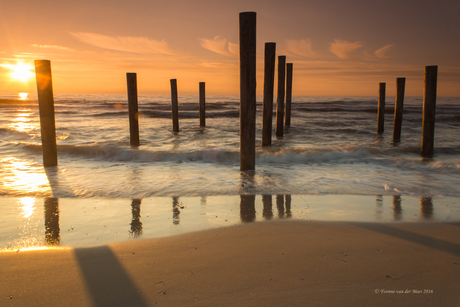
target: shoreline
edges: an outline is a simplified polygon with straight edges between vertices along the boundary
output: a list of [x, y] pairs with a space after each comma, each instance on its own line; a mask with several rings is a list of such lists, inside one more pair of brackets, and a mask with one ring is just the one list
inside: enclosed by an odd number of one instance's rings
[[366, 222], [393, 223], [416, 222], [460, 222], [460, 197], [436, 197], [430, 198], [401, 195], [378, 195], [374, 196], [352, 195], [281, 195], [253, 195], [174, 197], [150, 197], [139, 199], [69, 198], [0, 197], [2, 204], [0, 208], [0, 249], [17, 250], [47, 246], [76, 247], [84, 247], [105, 245], [113, 243], [171, 236], [197, 231], [255, 222], [286, 219], [312, 221]]
[[296, 306], [409, 306], [421, 305], [432, 306], [454, 306], [460, 303], [458, 295], [460, 264], [460, 223], [386, 223], [279, 220], [244, 224], [166, 237], [119, 243], [90, 248], [17, 252], [0, 252], [0, 259], [3, 265], [0, 269], [4, 282], [1, 292], [0, 304], [6, 306], [50, 305], [91, 306], [114, 305], [159, 306], [279, 306], [283, 305]]

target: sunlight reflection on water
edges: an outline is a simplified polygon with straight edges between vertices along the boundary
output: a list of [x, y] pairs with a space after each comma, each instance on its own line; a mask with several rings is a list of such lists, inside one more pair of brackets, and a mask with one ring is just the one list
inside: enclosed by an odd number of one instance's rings
[[46, 174], [44, 168], [40, 165], [31, 162], [27, 160], [20, 159], [13, 157], [8, 157], [1, 160], [0, 159], [3, 176], [3, 183], [0, 187], [0, 193], [9, 192], [6, 194], [13, 192], [18, 193], [22, 193], [23, 195], [32, 194], [35, 196], [43, 196], [51, 194], [51, 188]]

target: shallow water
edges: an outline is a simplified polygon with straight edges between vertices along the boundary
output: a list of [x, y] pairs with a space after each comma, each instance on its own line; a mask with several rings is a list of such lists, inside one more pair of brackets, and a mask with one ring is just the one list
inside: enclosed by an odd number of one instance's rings
[[[295, 97], [293, 104], [292, 126], [286, 129], [284, 138], [273, 138], [272, 148], [261, 148], [261, 105], [258, 105], [256, 144], [256, 172], [252, 182], [242, 182], [239, 169], [239, 125], [237, 96], [212, 96], [207, 99], [207, 128], [199, 128], [197, 96], [179, 96], [180, 114], [180, 133], [172, 133], [169, 96], [139, 96], [141, 147], [130, 148], [126, 99], [125, 95], [56, 95], [56, 118], [59, 166], [46, 174], [42, 166], [41, 145], [37, 103], [31, 96], [29, 101], [0, 98], [0, 143], [1, 177], [0, 195], [12, 196], [141, 198], [153, 196], [230, 195], [245, 193], [338, 194], [382, 195], [397, 194], [425, 196], [460, 196], [460, 100], [456, 98], [438, 98], [435, 144], [435, 156], [433, 160], [421, 160], [420, 155], [421, 129], [421, 98], [406, 97], [401, 143], [396, 146], [392, 143], [392, 112], [386, 113], [385, 132], [382, 136], [376, 136], [376, 99], [372, 97]], [[391, 111], [393, 98], [387, 97], [387, 107]]]
[[[26, 241], [44, 243], [43, 226], [47, 224], [43, 207], [56, 202], [59, 209], [60, 243], [68, 246], [103, 244], [131, 238], [128, 234], [135, 206], [134, 199], [141, 204], [143, 237], [161, 236], [242, 222], [240, 195], [255, 195], [255, 221], [264, 220], [262, 195], [292, 195], [291, 218], [299, 219], [388, 221], [395, 219], [393, 197], [401, 197], [403, 205], [402, 220], [413, 221], [424, 220], [423, 208], [432, 206], [432, 219], [442, 221], [457, 220], [460, 191], [460, 98], [438, 98], [436, 114], [435, 157], [426, 161], [420, 157], [422, 117], [422, 97], [405, 97], [401, 144], [392, 144], [393, 97], [387, 97], [384, 135], [376, 135], [377, 97], [295, 97], [293, 101], [291, 127], [287, 128], [283, 138], [272, 137], [272, 148], [261, 148], [261, 96], [258, 100], [256, 143], [256, 171], [252, 173], [239, 172], [239, 125], [237, 96], [208, 96], [206, 127], [199, 127], [197, 96], [179, 96], [180, 133], [172, 133], [172, 127], [169, 96], [139, 96], [141, 146], [134, 148], [129, 145], [128, 111], [126, 95], [55, 95], [55, 103], [59, 166], [43, 169], [37, 100], [32, 95], [23, 101], [16, 95], [0, 95], [0, 198], [2, 214], [2, 247], [24, 248]], [[93, 218], [96, 224], [75, 236], [75, 225], [86, 225]], [[172, 207], [172, 197], [177, 197], [188, 205]], [[172, 225], [174, 209], [180, 211], [180, 223]], [[96, 230], [103, 224], [112, 225], [109, 232]], [[86, 215], [94, 211], [100, 213], [99, 218]], [[316, 197], [319, 204], [315, 207], [310, 204]], [[34, 213], [26, 218], [24, 210]], [[65, 218], [70, 211], [74, 220]]]
[[250, 222], [258, 222], [281, 219], [333, 221], [396, 222], [460, 222], [460, 203], [458, 197], [428, 198], [396, 195], [392, 196], [334, 195], [280, 195], [250, 195], [186, 197], [150, 197], [142, 199], [72, 198], [58, 198], [6, 197], [0, 198], [2, 205], [0, 209], [0, 249], [9, 250], [22, 250], [51, 247], [79, 247], [94, 246], [139, 239], [169, 236], [188, 232], [230, 226]]

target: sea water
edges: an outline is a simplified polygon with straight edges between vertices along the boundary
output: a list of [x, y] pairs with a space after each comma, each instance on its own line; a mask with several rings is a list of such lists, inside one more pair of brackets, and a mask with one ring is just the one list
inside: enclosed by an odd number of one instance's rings
[[[438, 98], [436, 112], [435, 147], [433, 159], [421, 159], [422, 97], [405, 97], [401, 142], [394, 145], [392, 141], [394, 97], [386, 97], [385, 132], [377, 136], [377, 97], [293, 97], [291, 127], [286, 127], [283, 138], [272, 137], [272, 146], [268, 148], [261, 147], [262, 97], [257, 97], [256, 140], [256, 170], [247, 174], [239, 171], [239, 96], [208, 96], [206, 100], [206, 127], [199, 127], [198, 96], [179, 96], [179, 133], [172, 133], [171, 107], [170, 96], [139, 95], [140, 147], [130, 147], [127, 95], [55, 95], [56, 129], [59, 166], [43, 169], [38, 104], [35, 95], [0, 95], [0, 192], [3, 216], [14, 216], [22, 200], [33, 203], [48, 199], [60, 200], [62, 214], [62, 203], [85, 199], [96, 201], [102, 199], [117, 203], [120, 199], [139, 200], [145, 203], [150, 199], [169, 198], [167, 211], [180, 210], [180, 199], [187, 197], [202, 199], [217, 197], [239, 203], [240, 195], [255, 195], [256, 201], [262, 203], [262, 195], [292, 195], [294, 204], [297, 197], [318, 196], [331, 197], [342, 195], [349, 197], [366, 196], [383, 199], [382, 203], [396, 197], [444, 202], [454, 206], [459, 206], [460, 188], [460, 98]], [[352, 208], [351, 214], [360, 215], [367, 208]], [[128, 205], [130, 222], [135, 206], [130, 201]], [[226, 220], [241, 220], [240, 214]], [[176, 197], [176, 205], [170, 206]], [[116, 211], [117, 206], [113, 205], [111, 210]], [[7, 224], [5, 217], [0, 223]]]

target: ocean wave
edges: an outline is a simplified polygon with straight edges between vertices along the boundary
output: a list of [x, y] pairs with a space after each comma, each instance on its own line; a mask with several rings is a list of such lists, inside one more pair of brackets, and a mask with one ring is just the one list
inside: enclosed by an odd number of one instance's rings
[[[460, 168], [458, 164], [433, 160], [425, 160], [420, 157], [420, 148], [412, 146], [386, 148], [350, 145], [308, 149], [287, 148], [275, 149], [258, 149], [256, 153], [256, 164], [263, 165], [288, 165], [292, 167], [301, 164], [305, 165], [312, 164], [372, 164], [410, 170], [431, 171], [443, 171], [451, 173], [460, 173]], [[212, 149], [194, 150], [189, 151], [163, 150], [155, 151], [151, 149], [131, 148], [127, 142], [118, 143], [75, 145], [58, 145], [58, 155], [63, 155], [69, 157], [111, 162], [136, 162], [140, 163], [155, 162], [172, 162], [176, 163], [199, 162], [238, 165], [239, 161], [239, 150]], [[27, 143], [16, 143], [32, 154], [42, 154], [41, 144]], [[460, 148], [446, 148], [438, 148], [437, 153], [458, 155]]]

